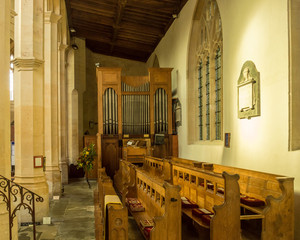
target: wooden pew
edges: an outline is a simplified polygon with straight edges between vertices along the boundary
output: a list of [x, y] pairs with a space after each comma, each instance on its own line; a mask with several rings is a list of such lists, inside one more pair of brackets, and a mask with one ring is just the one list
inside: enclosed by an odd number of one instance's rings
[[[272, 239], [294, 239], [294, 178], [284, 176], [261, 172], [213, 164], [213, 168], [215, 172], [226, 171], [239, 174], [240, 178], [239, 184], [240, 184], [241, 193], [251, 197], [265, 201], [265, 207], [250, 207], [241, 203], [242, 207], [256, 214], [256, 216], [262, 218], [262, 228], [261, 239], [265, 240]], [[254, 216], [250, 215], [240, 216], [245, 220], [251, 219]]]
[[135, 172], [136, 167], [137, 166], [128, 161], [124, 160], [120, 160], [119, 166], [118, 170], [114, 176], [114, 185], [119, 194], [122, 198], [122, 203], [125, 204], [126, 195], [127, 196], [135, 196], [136, 194], [136, 188], [135, 184], [136, 176], [136, 170]]
[[[218, 173], [225, 171], [232, 174], [238, 174], [240, 177], [239, 181], [240, 191], [242, 195], [245, 195], [265, 202], [265, 206], [255, 207], [240, 203], [244, 214], [241, 215], [241, 220], [248, 221], [254, 219], [262, 219], [262, 227], [261, 238], [262, 240], [277, 239], [294, 239], [294, 178], [279, 175], [232, 167], [209, 163], [196, 163], [193, 161], [190, 162], [204, 171]], [[174, 162], [179, 161], [175, 157]]]
[[[136, 168], [136, 180], [135, 178], [136, 186], [136, 196], [129, 195], [129, 197], [133, 197], [138, 199], [146, 209], [142, 212], [135, 212], [129, 210], [139, 226], [140, 226], [140, 220], [147, 219], [154, 219], [154, 227], [150, 233], [150, 240], [181, 240], [181, 213], [180, 188], [179, 186], [175, 186], [161, 179], [152, 177], [144, 171], [140, 169]], [[146, 238], [145, 234], [141, 228], [142, 233]]]
[[[232, 176], [225, 173], [222, 175], [204, 171], [194, 167], [192, 163], [188, 167], [181, 163], [175, 165], [174, 163], [171, 165], [169, 160], [150, 157], [145, 157], [144, 164], [142, 169], [135, 169], [140, 175], [147, 176], [154, 181], [162, 183], [163, 180], [170, 180], [175, 185], [180, 185], [181, 187], [180, 196], [186, 197], [198, 203], [201, 208], [205, 208], [210, 211], [215, 213], [210, 225], [210, 226], [200, 220], [201, 219], [192, 215], [192, 209], [182, 209], [182, 212], [200, 226], [206, 228], [210, 228], [211, 239], [240, 239], [240, 216], [239, 195], [238, 176], [236, 175]], [[217, 187], [227, 188], [225, 195], [217, 192]], [[139, 186], [143, 185], [143, 180], [136, 179], [137, 183]], [[215, 191], [208, 188], [209, 183], [215, 186]], [[142, 188], [147, 192], [152, 191], [147, 189], [147, 185]], [[155, 209], [152, 205], [150, 209]], [[224, 217], [227, 219], [225, 223]], [[153, 196], [154, 200], [157, 197]]]
[[149, 173], [149, 174], [157, 176], [164, 180], [169, 181], [171, 181], [171, 166], [170, 161], [166, 159], [162, 159], [148, 156], [145, 156], [144, 159], [143, 164], [143, 168], [141, 168]]
[[96, 227], [99, 228], [97, 239], [101, 240], [105, 239], [110, 240], [120, 240], [118, 239], [127, 240], [128, 238], [128, 212], [126, 207], [120, 201], [118, 204], [118, 197], [114, 189], [112, 180], [106, 175], [104, 167], [98, 171], [98, 190], [99, 212], [98, 217], [100, 218], [98, 222], [100, 225]]
[[192, 166], [187, 166], [181, 163], [172, 163], [172, 176], [173, 184], [181, 186], [181, 196], [189, 199], [198, 204], [200, 208], [203, 208], [213, 213], [214, 213], [209, 226], [208, 224], [192, 214], [192, 209], [186, 208], [182, 208], [182, 212], [187, 216], [193, 220], [193, 222], [202, 227], [210, 229], [210, 239], [214, 240], [221, 239], [240, 239], [240, 195], [238, 182], [239, 176], [237, 175], [231, 175], [225, 172], [221, 174], [203, 171]]

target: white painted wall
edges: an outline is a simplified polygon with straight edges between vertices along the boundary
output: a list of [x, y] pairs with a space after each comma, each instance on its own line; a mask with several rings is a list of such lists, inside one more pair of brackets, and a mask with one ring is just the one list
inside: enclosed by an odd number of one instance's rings
[[[288, 152], [288, 99], [288, 17], [287, 1], [280, 0], [276, 1], [270, 0], [218, 0], [222, 20], [223, 34], [223, 81], [224, 95], [223, 99], [224, 115], [223, 120], [224, 132], [231, 132], [231, 148], [225, 148], [221, 145], [207, 144], [194, 144], [188, 145], [187, 137], [188, 127], [187, 122], [188, 112], [187, 85], [189, 81], [186, 76], [187, 68], [189, 37], [192, 24], [192, 19], [197, 0], [189, 0], [182, 11], [147, 62], [150, 66], [156, 53], [161, 67], [173, 67], [174, 71], [178, 70], [178, 96], [182, 104], [183, 114], [183, 125], [179, 129], [179, 155], [183, 158], [205, 161], [283, 175], [295, 177], [295, 195], [300, 195], [300, 151]], [[237, 116], [237, 82], [242, 64], [248, 60], [253, 61], [260, 73], [261, 81], [261, 116], [250, 119], [239, 120]], [[299, 218], [297, 210], [300, 202], [295, 201], [296, 223]]]

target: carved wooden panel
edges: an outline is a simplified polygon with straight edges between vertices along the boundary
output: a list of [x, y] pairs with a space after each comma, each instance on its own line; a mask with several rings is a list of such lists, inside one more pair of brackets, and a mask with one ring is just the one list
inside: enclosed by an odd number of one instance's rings
[[119, 148], [118, 135], [110, 137], [104, 136], [102, 138], [102, 166], [105, 167], [107, 175], [111, 177], [113, 180], [113, 177], [116, 171], [118, 170], [119, 166]]

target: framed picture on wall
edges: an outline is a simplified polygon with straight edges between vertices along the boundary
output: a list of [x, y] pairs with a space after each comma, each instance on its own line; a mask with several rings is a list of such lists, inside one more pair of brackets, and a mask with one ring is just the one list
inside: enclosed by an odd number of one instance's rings
[[34, 168], [42, 168], [43, 166], [43, 156], [34, 156]]
[[225, 147], [229, 148], [230, 146], [230, 140], [231, 134], [229, 133], [225, 133], [225, 142], [224, 143]]

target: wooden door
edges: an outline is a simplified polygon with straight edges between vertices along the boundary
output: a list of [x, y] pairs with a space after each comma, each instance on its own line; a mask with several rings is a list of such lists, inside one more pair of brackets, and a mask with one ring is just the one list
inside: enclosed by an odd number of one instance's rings
[[119, 166], [119, 139], [118, 135], [111, 136], [107, 136], [103, 135], [102, 138], [102, 166], [105, 167], [107, 175], [111, 177], [112, 180], [114, 175], [117, 170], [118, 170]]

